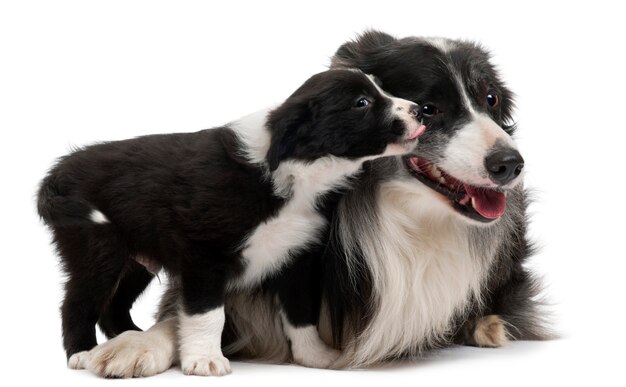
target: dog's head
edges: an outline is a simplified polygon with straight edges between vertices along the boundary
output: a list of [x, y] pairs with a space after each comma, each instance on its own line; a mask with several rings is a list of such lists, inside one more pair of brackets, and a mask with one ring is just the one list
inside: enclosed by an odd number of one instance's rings
[[513, 105], [512, 94], [501, 81], [486, 51], [474, 43], [442, 39], [396, 38], [381, 32], [370, 31], [340, 47], [333, 58], [331, 68], [357, 68], [378, 77], [386, 91], [419, 104], [424, 123], [428, 129], [421, 139], [415, 155], [406, 156], [403, 161], [408, 171], [434, 195], [467, 219], [487, 223], [501, 217], [505, 212], [507, 191], [516, 186], [521, 180], [524, 161], [511, 137], [515, 126], [510, 124]]
[[373, 78], [357, 70], [330, 70], [312, 76], [279, 107], [271, 112], [268, 117], [267, 125], [272, 137], [267, 159], [271, 170], [275, 170], [281, 162], [287, 160], [310, 161], [329, 155], [351, 159], [357, 159], [369, 156], [406, 154], [414, 149], [418, 138], [425, 128], [418, 120], [419, 110], [417, 105], [409, 101], [393, 97], [382, 90]]

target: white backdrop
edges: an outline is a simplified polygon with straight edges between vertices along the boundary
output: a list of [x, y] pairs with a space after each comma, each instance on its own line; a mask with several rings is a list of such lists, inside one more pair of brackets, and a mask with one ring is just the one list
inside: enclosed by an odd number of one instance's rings
[[[2, 280], [1, 285], [2, 378], [75, 383], [109, 383], [82, 371], [67, 371], [61, 343], [59, 312], [62, 277], [46, 231], [35, 214], [34, 197], [37, 183], [55, 158], [68, 152], [71, 146], [154, 133], [193, 131], [221, 124], [285, 98], [309, 76], [324, 69], [338, 45], [367, 28], [377, 28], [398, 36], [425, 35], [479, 40], [492, 51], [505, 80], [518, 95], [519, 142], [527, 164], [527, 185], [536, 190], [530, 233], [542, 248], [530, 263], [544, 278], [561, 340], [543, 343], [516, 343], [501, 349], [454, 349], [440, 352], [423, 361], [398, 363], [378, 370], [345, 372], [310, 370], [299, 367], [233, 363], [233, 374], [215, 381], [183, 376], [176, 370], [151, 379], [129, 382], [156, 385], [167, 383], [239, 385], [244, 382], [315, 385], [328, 382], [444, 384], [527, 384], [531, 382], [595, 382], [599, 385], [623, 384], [623, 334], [626, 258], [623, 247], [625, 210], [619, 196], [625, 191], [623, 166], [626, 153], [624, 115], [625, 70], [623, 13], [609, 2], [565, 2], [559, 5], [543, 2], [510, 5], [501, 1], [391, 1], [307, 2], [129, 1], [41, 1], [0, 2], [0, 19], [1, 239]], [[148, 327], [160, 287], [155, 283], [132, 312], [141, 326]]]

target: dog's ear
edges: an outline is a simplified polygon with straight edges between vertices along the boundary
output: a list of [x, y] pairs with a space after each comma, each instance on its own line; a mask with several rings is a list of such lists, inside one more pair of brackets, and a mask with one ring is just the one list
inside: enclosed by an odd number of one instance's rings
[[286, 103], [270, 113], [267, 124], [271, 134], [270, 146], [266, 156], [270, 171], [276, 170], [281, 161], [287, 158], [296, 150], [300, 130], [306, 130], [305, 126], [310, 122], [313, 113], [308, 103]]
[[330, 69], [347, 68], [361, 68], [362, 64], [362, 58], [365, 58], [397, 40], [396, 38], [384, 32], [373, 30], [367, 30], [352, 41], [347, 42], [340, 46], [331, 60]]

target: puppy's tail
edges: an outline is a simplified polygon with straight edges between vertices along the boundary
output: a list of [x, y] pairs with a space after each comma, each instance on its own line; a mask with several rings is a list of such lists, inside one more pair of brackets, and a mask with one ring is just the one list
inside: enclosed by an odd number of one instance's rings
[[37, 197], [37, 207], [39, 215], [46, 224], [50, 226], [66, 226], [85, 225], [97, 223], [101, 224], [110, 222], [105, 215], [88, 202], [82, 198], [72, 195], [65, 194], [60, 187], [53, 174], [49, 174], [42, 182]]

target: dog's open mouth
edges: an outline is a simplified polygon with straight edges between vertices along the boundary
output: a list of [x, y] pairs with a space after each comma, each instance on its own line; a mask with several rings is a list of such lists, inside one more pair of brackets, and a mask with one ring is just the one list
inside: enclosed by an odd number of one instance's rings
[[506, 193], [501, 191], [483, 187], [474, 186], [463, 182], [453, 177], [433, 164], [421, 158], [414, 156], [405, 156], [404, 159], [409, 171], [422, 183], [449, 199], [453, 208], [462, 214], [472, 219], [485, 223], [493, 221], [501, 217], [504, 213], [506, 209]]

